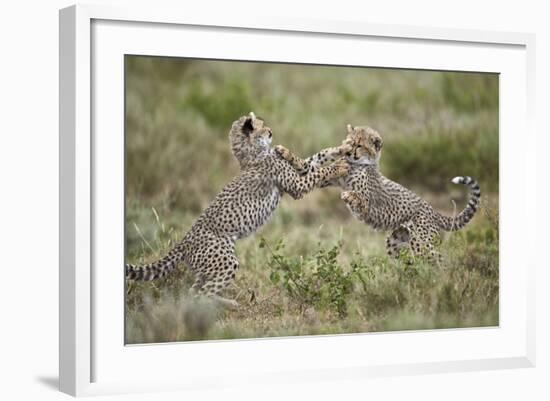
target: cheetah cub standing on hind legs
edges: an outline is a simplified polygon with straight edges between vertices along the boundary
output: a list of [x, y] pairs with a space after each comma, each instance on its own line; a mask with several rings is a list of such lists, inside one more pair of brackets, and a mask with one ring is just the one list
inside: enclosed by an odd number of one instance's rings
[[339, 162], [326, 167], [312, 167], [306, 175], [299, 175], [294, 168], [270, 148], [272, 137], [272, 130], [264, 125], [264, 121], [250, 114], [234, 122], [229, 134], [232, 152], [239, 162], [241, 170], [239, 174], [228, 183], [199, 217], [181, 241], [161, 259], [152, 263], [140, 266], [126, 264], [125, 269], [127, 279], [148, 281], [163, 277], [169, 273], [182, 261], [195, 275], [195, 281], [192, 287], [193, 292], [206, 295], [216, 300], [226, 307], [237, 307], [236, 301], [223, 298], [219, 295], [233, 280], [239, 265], [235, 252], [235, 244], [236, 240], [250, 235], [263, 225], [273, 213], [284, 193], [288, 193], [295, 199], [300, 198], [312, 190], [319, 181], [336, 179], [347, 174], [348, 168], [346, 163]]
[[440, 238], [440, 231], [455, 231], [461, 229], [472, 219], [480, 204], [480, 188], [476, 181], [469, 177], [455, 177], [452, 182], [470, 187], [470, 198], [466, 207], [457, 215], [453, 217], [443, 215], [436, 211], [430, 204], [408, 189], [382, 175], [378, 167], [383, 141], [378, 132], [369, 127], [354, 127], [347, 125], [348, 136], [341, 147], [325, 149], [305, 160], [300, 159], [282, 146], [277, 146], [276, 151], [300, 172], [306, 172], [328, 160], [335, 160], [339, 153], [344, 153], [350, 165], [350, 171], [346, 177], [321, 181], [320, 186], [339, 186], [344, 190], [340, 196], [355, 217], [376, 229], [391, 230], [391, 234], [386, 238], [386, 250], [391, 257], [397, 257], [402, 249], [411, 248], [413, 255], [427, 256], [433, 261], [439, 261], [440, 256], [435, 249], [435, 241]]

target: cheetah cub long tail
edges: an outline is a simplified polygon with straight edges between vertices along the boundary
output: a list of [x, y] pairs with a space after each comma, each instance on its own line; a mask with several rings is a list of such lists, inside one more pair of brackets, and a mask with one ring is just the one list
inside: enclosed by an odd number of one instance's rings
[[470, 189], [470, 198], [466, 207], [456, 216], [450, 216], [440, 215], [441, 220], [440, 225], [441, 229], [448, 231], [456, 231], [464, 227], [473, 217], [479, 207], [481, 194], [480, 188], [476, 180], [468, 176], [458, 176], [452, 179], [453, 184], [462, 184], [466, 186]]

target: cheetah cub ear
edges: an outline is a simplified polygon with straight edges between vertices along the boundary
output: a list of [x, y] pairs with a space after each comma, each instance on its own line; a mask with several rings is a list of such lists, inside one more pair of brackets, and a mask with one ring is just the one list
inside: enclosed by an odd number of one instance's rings
[[353, 126], [351, 124], [347, 124], [347, 127], [346, 125], [348, 135], [352, 134], [354, 130]]
[[246, 135], [249, 135], [254, 129], [253, 123], [256, 118], [255, 114], [252, 112], [250, 112], [243, 125], [242, 130]]

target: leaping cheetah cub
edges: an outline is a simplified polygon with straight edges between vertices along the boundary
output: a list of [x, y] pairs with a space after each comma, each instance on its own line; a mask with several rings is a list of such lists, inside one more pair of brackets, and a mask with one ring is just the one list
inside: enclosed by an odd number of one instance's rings
[[453, 217], [440, 214], [430, 204], [408, 189], [380, 174], [378, 163], [380, 159], [383, 142], [378, 132], [369, 127], [354, 127], [347, 125], [348, 134], [341, 147], [325, 149], [305, 160], [300, 159], [282, 146], [277, 146], [276, 151], [300, 172], [306, 172], [319, 166], [326, 160], [334, 160], [338, 154], [344, 153], [350, 165], [349, 174], [345, 177], [323, 181], [318, 185], [323, 186], [335, 185], [344, 189], [341, 196], [348, 208], [355, 217], [377, 229], [393, 230], [386, 240], [386, 249], [390, 256], [397, 257], [401, 249], [410, 248], [414, 254], [427, 256], [431, 259], [440, 258], [434, 248], [435, 242], [439, 238], [441, 230], [452, 231], [461, 229], [472, 219], [480, 203], [480, 188], [476, 181], [469, 177], [455, 177], [452, 182], [470, 187], [470, 198], [466, 207], [457, 215]]
[[235, 241], [253, 233], [267, 221], [276, 208], [283, 194], [287, 193], [295, 199], [300, 198], [312, 190], [320, 180], [330, 180], [346, 175], [349, 169], [345, 162], [336, 163], [326, 167], [313, 167], [306, 175], [299, 175], [291, 165], [277, 155], [270, 147], [272, 139], [272, 129], [264, 125], [264, 121], [249, 113], [233, 123], [229, 135], [232, 152], [240, 163], [241, 171], [235, 178], [226, 185], [199, 217], [179, 244], [169, 251], [165, 257], [150, 264], [139, 266], [127, 264], [125, 270], [127, 279], [149, 281], [165, 276], [182, 261], [194, 274], [196, 279], [191, 289], [196, 293], [208, 295], [229, 307], [237, 306], [236, 301], [223, 298], [219, 295], [233, 280], [239, 265], [235, 252]]

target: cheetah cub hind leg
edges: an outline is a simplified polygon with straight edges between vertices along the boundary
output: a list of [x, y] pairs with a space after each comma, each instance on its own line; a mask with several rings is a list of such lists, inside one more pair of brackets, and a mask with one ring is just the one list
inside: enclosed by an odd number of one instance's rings
[[199, 278], [195, 282], [191, 288], [190, 293], [193, 298], [203, 298], [207, 300], [212, 301], [215, 305], [226, 309], [235, 310], [239, 308], [238, 302], [232, 299], [226, 298], [219, 295], [219, 291], [215, 291], [219, 284], [212, 280], [208, 281], [204, 281]]
[[443, 262], [443, 258], [441, 254], [437, 249], [436, 245], [440, 240], [437, 235], [434, 234], [426, 240], [420, 242], [420, 250], [419, 254], [424, 258], [431, 264], [439, 265]]
[[411, 235], [409, 229], [403, 225], [393, 231], [386, 239], [386, 249], [389, 256], [393, 258], [398, 258], [402, 250], [409, 249], [410, 251], [410, 245]]
[[204, 261], [195, 271], [195, 281], [191, 288], [191, 293], [196, 296], [203, 296], [212, 300], [217, 304], [223, 307], [231, 309], [235, 309], [239, 306], [237, 302], [233, 300], [225, 298], [220, 295], [234, 280], [239, 264], [238, 260], [232, 253], [232, 249], [226, 249], [224, 255], [217, 260]]
[[410, 228], [411, 236], [409, 243], [413, 256], [417, 256], [427, 261], [431, 264], [439, 265], [443, 261], [442, 256], [436, 249], [436, 243], [440, 242], [438, 235], [434, 233], [431, 233], [425, 229], [414, 225]]
[[240, 306], [238, 302], [232, 299], [225, 298], [217, 295], [212, 295], [210, 298], [217, 304], [226, 309], [233, 310], [237, 310]]

